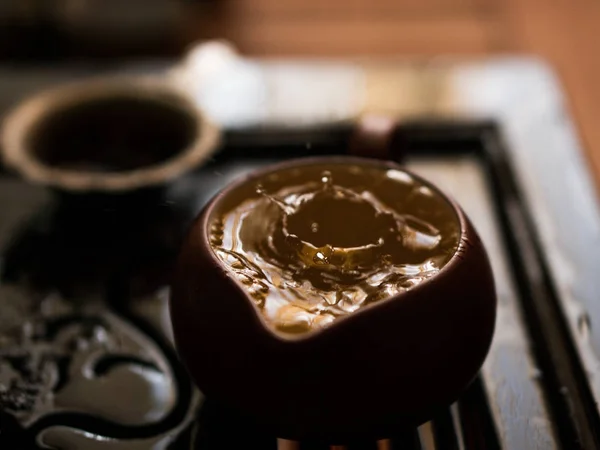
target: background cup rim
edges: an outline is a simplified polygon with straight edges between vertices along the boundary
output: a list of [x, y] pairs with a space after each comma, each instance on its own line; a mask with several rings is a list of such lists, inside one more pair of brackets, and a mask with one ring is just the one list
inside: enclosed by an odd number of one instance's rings
[[[41, 184], [64, 191], [84, 193], [89, 192], [125, 192], [164, 184], [171, 180], [196, 167], [217, 149], [221, 136], [219, 128], [210, 121], [204, 113], [182, 89], [164, 79], [157, 77], [102, 77], [76, 82], [72, 82], [42, 91], [24, 100], [11, 111], [4, 121], [0, 134], [2, 161], [6, 167], [14, 170], [30, 182]], [[127, 171], [111, 172], [95, 172], [80, 170], [65, 169], [47, 164], [33, 153], [29, 145], [29, 135], [37, 125], [56, 111], [71, 106], [110, 97], [134, 98], [174, 107], [190, 115], [195, 123], [196, 133], [189, 145], [171, 157], [161, 162]]]

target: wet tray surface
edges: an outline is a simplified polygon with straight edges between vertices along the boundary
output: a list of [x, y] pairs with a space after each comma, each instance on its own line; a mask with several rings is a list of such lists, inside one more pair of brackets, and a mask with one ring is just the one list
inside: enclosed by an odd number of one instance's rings
[[[169, 268], [184, 229], [206, 201], [232, 179], [270, 163], [299, 156], [345, 154], [349, 127], [324, 123], [315, 127], [271, 126], [230, 127], [222, 150], [206, 165], [153, 196], [120, 203], [98, 199], [88, 202], [61, 197], [6, 173], [0, 174], [0, 233], [2, 280], [0, 286], [0, 448], [113, 449], [221, 449], [228, 448], [287, 449], [330, 448], [323, 443], [283, 441], [267, 434], [194, 390], [172, 347], [167, 310]], [[516, 449], [597, 448], [599, 421], [594, 399], [595, 387], [586, 352], [593, 314], [577, 312], [578, 328], [574, 330], [561, 279], [555, 278], [555, 258], [531, 206], [532, 185], [523, 182], [523, 163], [511, 150], [519, 141], [505, 119], [481, 116], [461, 120], [406, 120], [399, 129], [407, 167], [428, 179], [457, 199], [475, 224], [490, 254], [496, 279], [499, 303], [495, 338], [491, 350], [478, 378], [456, 404], [413, 432], [401, 430], [387, 440], [347, 443], [347, 449]]]

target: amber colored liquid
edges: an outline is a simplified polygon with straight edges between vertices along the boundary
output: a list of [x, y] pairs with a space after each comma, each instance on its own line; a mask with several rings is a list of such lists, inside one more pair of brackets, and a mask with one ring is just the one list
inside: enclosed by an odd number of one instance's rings
[[379, 166], [340, 163], [326, 165], [307, 165], [266, 175], [229, 192], [212, 214], [209, 235], [214, 252], [232, 274], [244, 285], [268, 323], [280, 333], [295, 334], [326, 326], [339, 317], [350, 314], [365, 306], [404, 292], [433, 276], [451, 259], [457, 249], [460, 233], [460, 224], [450, 204], [431, 187], [404, 172]]

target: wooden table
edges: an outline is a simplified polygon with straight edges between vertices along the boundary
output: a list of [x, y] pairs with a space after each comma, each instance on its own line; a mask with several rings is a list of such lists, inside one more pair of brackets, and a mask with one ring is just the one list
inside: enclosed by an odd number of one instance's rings
[[425, 56], [448, 54], [468, 57], [502, 53], [521, 53], [538, 55], [552, 65], [563, 82], [570, 103], [569, 107], [576, 120], [580, 137], [600, 187], [600, 129], [595, 122], [600, 115], [600, 55], [593, 43], [600, 26], [600, 3], [594, 0], [554, 0], [547, 2], [540, 0], [263, 0], [222, 0], [216, 4], [197, 6], [197, 14], [190, 14], [183, 39], [188, 42], [196, 39], [219, 37], [229, 39], [246, 54], [263, 56], [300, 55], [339, 56], [362, 55], [388, 55]]

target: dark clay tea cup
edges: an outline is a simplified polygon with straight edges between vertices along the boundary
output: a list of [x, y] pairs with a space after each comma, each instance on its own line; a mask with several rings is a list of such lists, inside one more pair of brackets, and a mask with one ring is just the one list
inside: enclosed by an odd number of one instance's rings
[[210, 397], [285, 438], [311, 437], [339, 443], [352, 436], [385, 437], [391, 428], [416, 426], [456, 400], [476, 375], [488, 351], [494, 330], [496, 299], [491, 268], [481, 240], [460, 207], [429, 182], [393, 163], [350, 157], [325, 157], [290, 161], [258, 171], [228, 186], [207, 205], [192, 227], [182, 249], [172, 284], [171, 315], [177, 349], [199, 388]]
[[102, 78], [66, 84], [34, 95], [17, 106], [4, 121], [2, 132], [3, 161], [5, 165], [17, 171], [29, 181], [48, 186], [63, 193], [86, 194], [117, 194], [159, 187], [196, 167], [209, 157], [217, 147], [220, 131], [210, 123], [189, 97], [173, 85], [159, 79], [141, 78]]
[[[5, 165], [18, 173], [27, 181], [49, 188], [53, 193], [48, 202], [20, 225], [21, 231], [4, 252], [7, 259], [6, 269], [13, 280], [27, 280], [38, 288], [58, 290], [64, 295], [76, 297], [84, 293], [107, 291], [107, 284], [124, 286], [137, 295], [153, 291], [166, 283], [183, 236], [197, 212], [198, 193], [190, 183], [179, 183], [183, 176], [202, 165], [217, 149], [220, 132], [205, 116], [189, 96], [167, 81], [157, 78], [100, 78], [62, 85], [36, 94], [16, 106], [3, 123], [2, 136], [2, 158]], [[32, 244], [35, 257], [31, 260]]]

